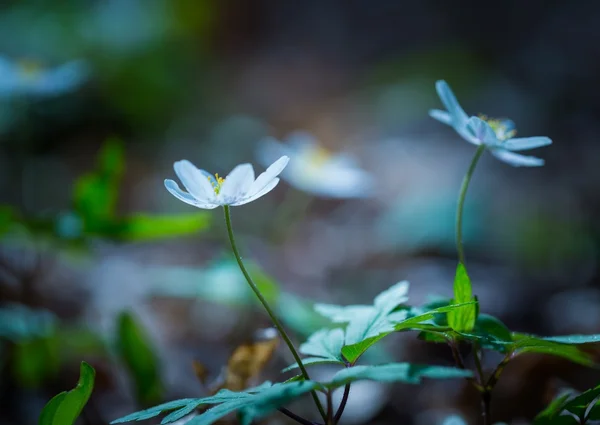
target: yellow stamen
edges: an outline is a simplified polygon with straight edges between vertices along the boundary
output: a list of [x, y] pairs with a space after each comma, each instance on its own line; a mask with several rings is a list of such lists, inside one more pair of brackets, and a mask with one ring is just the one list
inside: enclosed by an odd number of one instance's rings
[[43, 66], [38, 62], [31, 60], [22, 60], [17, 63], [20, 77], [25, 80], [34, 80], [41, 75], [43, 70]]
[[214, 177], [213, 179], [212, 176], [208, 176], [207, 178], [211, 184], [215, 193], [215, 194], [219, 194], [219, 192], [223, 183], [225, 182], [225, 178], [221, 177], [220, 177], [217, 172]]
[[310, 150], [307, 154], [307, 159], [309, 164], [315, 167], [321, 166], [331, 157], [331, 153], [327, 150], [319, 146]]
[[509, 130], [504, 120], [487, 118], [489, 117], [485, 116], [487, 115], [479, 114], [479, 118], [488, 123], [495, 133], [498, 140], [503, 141], [513, 138], [516, 134], [516, 129]]

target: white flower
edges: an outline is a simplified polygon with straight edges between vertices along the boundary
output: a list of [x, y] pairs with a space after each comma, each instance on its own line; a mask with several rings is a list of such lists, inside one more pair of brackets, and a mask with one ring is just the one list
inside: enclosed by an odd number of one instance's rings
[[182, 160], [174, 163], [174, 170], [181, 181], [187, 192], [181, 190], [175, 181], [168, 179], [164, 181], [165, 186], [170, 193], [185, 203], [204, 209], [213, 209], [217, 207], [226, 205], [237, 206], [251, 202], [271, 191], [279, 182], [278, 176], [286, 166], [289, 160], [288, 156], [282, 156], [255, 179], [254, 171], [251, 164], [242, 164], [237, 166], [224, 178], [218, 176], [218, 174], [212, 175], [204, 170], [198, 169], [190, 161]]
[[304, 132], [296, 132], [287, 137], [287, 143], [283, 144], [271, 137], [264, 139], [258, 146], [257, 155], [260, 162], [265, 165], [280, 155], [288, 155], [294, 160], [281, 176], [292, 186], [300, 190], [320, 196], [334, 198], [350, 198], [365, 197], [372, 194], [373, 182], [372, 176], [360, 168], [354, 159], [344, 154], [332, 154], [320, 146], [312, 135]]
[[28, 95], [49, 96], [55, 96], [72, 90], [79, 86], [87, 79], [89, 72], [87, 65], [82, 61], [72, 61], [53, 68], [45, 68], [36, 62], [26, 60], [24, 61], [12, 61], [0, 56], [0, 96]]
[[441, 100], [447, 110], [431, 110], [429, 114], [433, 118], [454, 128], [456, 132], [469, 142], [476, 145], [484, 144], [491, 154], [500, 160], [514, 166], [544, 166], [544, 160], [533, 156], [528, 156], [515, 153], [513, 151], [522, 151], [550, 145], [552, 141], [547, 137], [537, 137], [515, 138], [516, 131], [514, 122], [507, 119], [489, 119], [485, 116], [477, 117], [469, 117], [461, 107], [449, 86], [444, 80], [436, 81], [436, 89]]

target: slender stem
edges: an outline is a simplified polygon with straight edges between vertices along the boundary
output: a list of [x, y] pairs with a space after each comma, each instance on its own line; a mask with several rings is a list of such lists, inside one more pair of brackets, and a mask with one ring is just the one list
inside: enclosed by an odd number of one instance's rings
[[[447, 339], [448, 344], [451, 349], [454, 359], [457, 365], [460, 369], [467, 370], [464, 364], [464, 362], [455, 341], [450, 338]], [[473, 378], [469, 377], [465, 379], [473, 385], [478, 391], [483, 392], [483, 386]]]
[[474, 361], [481, 385], [485, 387], [486, 386], [486, 382], [480, 358], [481, 349], [477, 343], [474, 343]]
[[480, 358], [481, 349], [478, 343], [474, 343], [474, 358], [476, 369], [478, 373], [479, 379], [481, 386], [480, 392], [482, 405], [482, 413], [484, 425], [491, 425], [491, 390], [492, 388], [487, 385], [484, 374]]
[[333, 404], [332, 398], [332, 394], [333, 390], [329, 389], [328, 389], [326, 394], [327, 402], [327, 418], [326, 425], [334, 425]]
[[481, 144], [478, 148], [472, 160], [468, 170], [462, 182], [459, 194], [456, 221], [456, 242], [459, 259], [461, 263], [465, 264], [465, 260], [462, 236], [462, 224], [464, 204], [469, 184], [477, 164], [485, 149], [485, 145]]
[[278, 410], [285, 415], [299, 423], [303, 425], [317, 425], [317, 423], [313, 422], [310, 421], [298, 415], [283, 407], [278, 408]]
[[[243, 263], [235, 241], [231, 220], [230, 209], [228, 205], [224, 205], [224, 212], [231, 247], [239, 267], [252, 290], [263, 306], [280, 335], [288, 347], [299, 367], [303, 376], [306, 380], [310, 380], [308, 373], [299, 355], [290, 338], [287, 334], [282, 325], [246, 269]], [[316, 391], [311, 391], [313, 399], [324, 421], [328, 419], [323, 407], [317, 396]]]
[[484, 425], [490, 425], [492, 424], [491, 419], [491, 393], [490, 391], [486, 389], [481, 393], [482, 403], [482, 411], [483, 421]]
[[333, 421], [334, 425], [338, 423], [344, 411], [349, 396], [351, 384], [349, 383], [347, 384], [346, 384], [344, 388], [344, 392], [339, 406], [337, 411], [335, 414]]
[[498, 365], [489, 378], [487, 384], [486, 382], [486, 387], [490, 390], [492, 390], [499, 379], [501, 374], [508, 363], [514, 356], [513, 352], [509, 352], [505, 357]]

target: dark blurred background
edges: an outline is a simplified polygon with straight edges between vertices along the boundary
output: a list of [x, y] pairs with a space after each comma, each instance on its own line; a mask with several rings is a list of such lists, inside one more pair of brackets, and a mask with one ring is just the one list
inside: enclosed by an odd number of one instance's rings
[[[359, 198], [320, 196], [286, 181], [261, 200], [233, 210], [234, 225], [245, 257], [298, 343], [323, 323], [310, 308], [312, 301], [368, 304], [378, 292], [403, 279], [411, 281], [410, 303], [421, 304], [431, 295], [450, 296], [455, 265], [454, 220], [457, 190], [475, 149], [453, 131], [428, 117], [428, 109], [441, 107], [433, 84], [445, 78], [468, 113], [513, 118], [520, 136], [550, 136], [555, 144], [532, 153], [547, 160], [542, 169], [513, 168], [485, 154], [475, 173], [466, 206], [465, 242], [470, 274], [483, 311], [500, 317], [512, 330], [549, 335], [600, 332], [599, 242], [600, 178], [600, 98], [596, 83], [600, 70], [600, 3], [592, 1], [518, 1], [492, 2], [427, 0], [301, 1], [132, 0], [8, 1], [0, 2], [0, 424], [31, 425], [50, 396], [75, 385], [81, 359], [98, 369], [96, 389], [79, 423], [99, 425], [150, 404], [179, 397], [200, 397], [208, 391], [194, 374], [193, 361], [202, 362], [213, 379], [227, 363], [231, 352], [269, 322], [255, 303], [229, 253], [220, 209], [203, 212], [177, 201], [163, 188], [163, 178], [174, 178], [172, 163], [185, 157], [200, 167], [224, 175], [236, 164], [249, 161], [262, 171], [256, 148], [267, 135], [280, 139], [297, 130], [311, 132], [327, 150], [352, 155], [376, 184]], [[439, 424], [449, 414], [461, 414], [468, 423], [479, 423], [477, 396], [462, 382], [429, 382], [419, 387], [356, 384], [343, 423], [396, 423]], [[511, 363], [494, 394], [494, 421], [529, 422], [562, 386], [583, 389], [598, 383], [600, 374], [546, 356], [525, 356]], [[452, 365], [448, 347], [427, 344], [408, 334], [391, 337], [373, 356], [372, 361], [412, 361]], [[282, 346], [259, 377], [279, 381], [279, 369], [292, 361]], [[310, 416], [312, 405], [300, 403], [293, 408]], [[314, 370], [317, 378], [332, 373], [327, 367]], [[490, 355], [485, 364], [493, 368], [498, 359]], [[275, 415], [268, 423], [288, 421]]]

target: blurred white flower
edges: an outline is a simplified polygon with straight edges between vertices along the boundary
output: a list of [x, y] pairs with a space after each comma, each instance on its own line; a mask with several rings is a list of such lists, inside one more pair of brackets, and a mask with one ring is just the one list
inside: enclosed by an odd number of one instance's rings
[[62, 94], [73, 90], [79, 86], [88, 78], [89, 72], [88, 66], [81, 60], [71, 61], [59, 66], [52, 68], [45, 68], [39, 63], [31, 60], [13, 61], [5, 57], [0, 56], [0, 97], [6, 97], [20, 95], [54, 96]]
[[226, 205], [237, 206], [251, 202], [271, 191], [279, 182], [278, 176], [286, 166], [289, 160], [288, 156], [282, 156], [255, 179], [253, 167], [249, 164], [242, 164], [235, 167], [226, 178], [219, 177], [218, 174], [212, 175], [206, 171], [197, 168], [190, 162], [186, 160], [175, 162], [174, 169], [187, 192], [181, 190], [175, 181], [168, 179], [164, 181], [165, 186], [170, 193], [185, 203], [204, 209], [213, 209], [217, 207]]
[[282, 178], [297, 189], [323, 197], [336, 198], [350, 198], [365, 197], [371, 195], [374, 186], [373, 177], [368, 173], [360, 168], [356, 161], [346, 154], [333, 154], [321, 147], [313, 136], [304, 132], [295, 132], [287, 137], [287, 143], [281, 143], [274, 138], [270, 137], [261, 141], [257, 150], [258, 160], [264, 165], [281, 155], [287, 155], [293, 160], [282, 175]]

